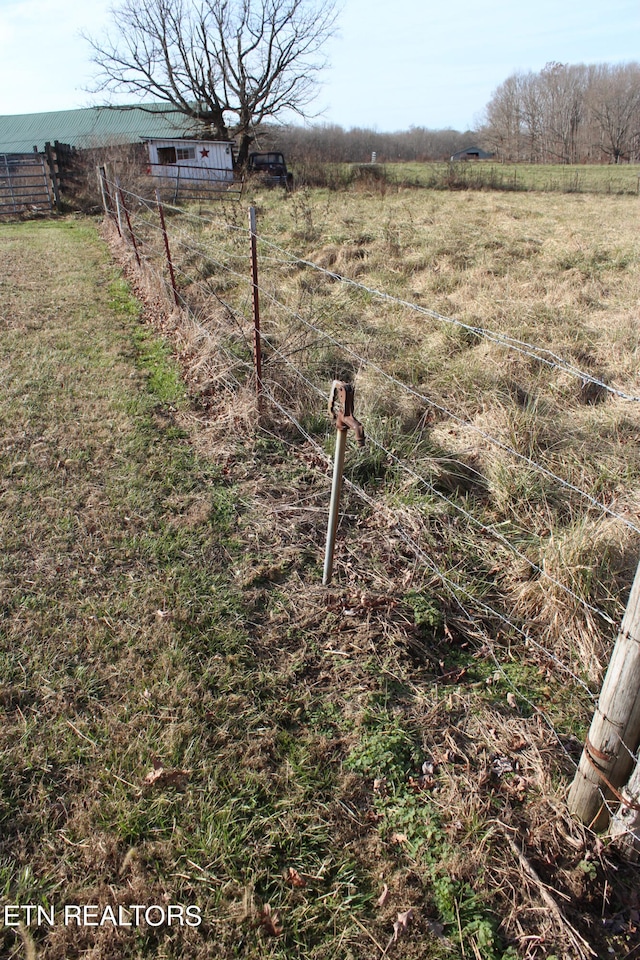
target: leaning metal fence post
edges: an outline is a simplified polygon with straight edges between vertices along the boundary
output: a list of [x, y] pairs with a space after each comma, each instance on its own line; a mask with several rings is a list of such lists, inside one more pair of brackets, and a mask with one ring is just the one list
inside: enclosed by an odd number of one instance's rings
[[331, 583], [335, 540], [338, 523], [340, 498], [341, 494], [347, 432], [349, 428], [353, 429], [359, 446], [364, 446], [365, 440], [364, 430], [361, 423], [354, 416], [354, 385], [334, 380], [329, 397], [329, 412], [336, 424], [337, 432], [332, 486], [323, 577], [323, 586]]
[[176, 306], [180, 306], [178, 295], [174, 271], [171, 256], [164, 212], [159, 191], [156, 187], [155, 193], [161, 224], [165, 248], [174, 300]]
[[133, 231], [129, 212], [125, 200], [124, 194], [118, 181], [118, 188], [121, 207], [124, 211], [129, 233], [132, 243], [138, 266], [141, 266], [141, 261], [138, 249], [138, 247], [135, 235]]
[[259, 296], [257, 250], [256, 219], [256, 212], [254, 206], [249, 207], [249, 216], [251, 251], [254, 330], [254, 358], [256, 382], [256, 393], [259, 412], [262, 407], [262, 379], [261, 356], [260, 321]]

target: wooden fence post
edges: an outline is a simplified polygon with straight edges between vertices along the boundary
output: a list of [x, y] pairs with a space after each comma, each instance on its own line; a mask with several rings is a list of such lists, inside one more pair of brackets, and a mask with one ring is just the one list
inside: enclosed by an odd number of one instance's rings
[[50, 142], [46, 142], [45, 145], [45, 152], [49, 170], [49, 174], [53, 190], [56, 208], [59, 213], [62, 208], [58, 179], [56, 169], [56, 165], [57, 157], [55, 156]]
[[122, 235], [115, 211], [115, 204], [108, 176], [106, 164], [98, 167], [98, 173], [101, 189], [103, 201], [106, 213], [112, 218], [120, 236]]
[[609, 835], [613, 840], [614, 844], [621, 852], [626, 859], [637, 863], [640, 858], [640, 764], [637, 765], [626, 786], [622, 791], [623, 800], [612, 818], [609, 830]]
[[105, 167], [100, 165], [96, 167], [97, 176], [100, 188], [104, 211], [107, 216], [111, 215], [108, 203], [108, 195], [106, 187], [106, 172]]
[[121, 194], [121, 190], [119, 178], [116, 176], [114, 187], [114, 196], [118, 229], [121, 237], [123, 237], [123, 227], [120, 200]]
[[639, 565], [631, 590], [627, 606], [578, 768], [567, 799], [570, 812], [584, 823], [598, 830], [605, 829], [609, 819], [608, 800], [620, 800], [620, 788], [625, 784], [633, 765], [633, 754], [640, 742], [640, 569]]

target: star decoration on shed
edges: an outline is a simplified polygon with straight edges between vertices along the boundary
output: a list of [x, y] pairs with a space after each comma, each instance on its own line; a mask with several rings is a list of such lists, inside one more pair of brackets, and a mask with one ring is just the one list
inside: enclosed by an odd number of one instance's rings
[[201, 151], [201, 157], [204, 158], [209, 156], [209, 150], [205, 148], [202, 148]]

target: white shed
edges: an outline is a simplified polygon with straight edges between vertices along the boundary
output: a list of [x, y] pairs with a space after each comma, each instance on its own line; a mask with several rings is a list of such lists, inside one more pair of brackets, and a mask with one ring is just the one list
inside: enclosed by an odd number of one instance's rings
[[205, 141], [175, 138], [177, 139], [146, 139], [149, 155], [149, 171], [156, 180], [174, 182], [177, 189], [180, 186], [196, 185], [193, 181], [223, 185], [234, 181], [233, 163], [233, 146], [231, 142], [221, 141]]

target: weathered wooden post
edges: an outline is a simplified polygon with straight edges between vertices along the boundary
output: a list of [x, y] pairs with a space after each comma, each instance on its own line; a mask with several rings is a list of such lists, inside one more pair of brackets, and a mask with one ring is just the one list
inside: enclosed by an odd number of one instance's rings
[[636, 862], [640, 859], [640, 764], [637, 765], [626, 786], [622, 791], [622, 802], [612, 818], [609, 834], [624, 857], [629, 861]]
[[619, 789], [625, 784], [633, 765], [633, 754], [640, 742], [640, 569], [639, 565], [631, 590], [627, 606], [578, 768], [568, 796], [569, 811], [586, 824], [598, 830], [605, 829], [609, 819], [608, 801], [620, 799]]
[[115, 207], [106, 165], [98, 167], [98, 172], [104, 205], [107, 213], [113, 220], [120, 236], [122, 236], [118, 220], [115, 214]]
[[58, 178], [56, 174], [56, 158], [52, 149], [51, 143], [47, 142], [45, 145], [45, 152], [49, 169], [49, 173], [54, 195], [56, 208], [59, 213], [62, 208], [59, 186]]
[[347, 431], [350, 428], [354, 429], [358, 446], [364, 446], [365, 440], [364, 430], [361, 423], [354, 416], [354, 387], [350, 384], [334, 380], [330, 393], [328, 408], [330, 414], [335, 421], [337, 430], [332, 487], [327, 533], [327, 537], [323, 575], [323, 586], [331, 583], [335, 540], [338, 523], [340, 498], [341, 494]]
[[104, 166], [97, 166], [96, 170], [102, 198], [103, 206], [106, 215], [110, 215], [110, 211], [107, 197], [108, 197], [106, 185], [106, 171]]
[[116, 176], [115, 181], [114, 197], [115, 201], [117, 222], [119, 232], [121, 237], [123, 237], [123, 230], [121, 206], [121, 197], [122, 193], [119, 178]]

